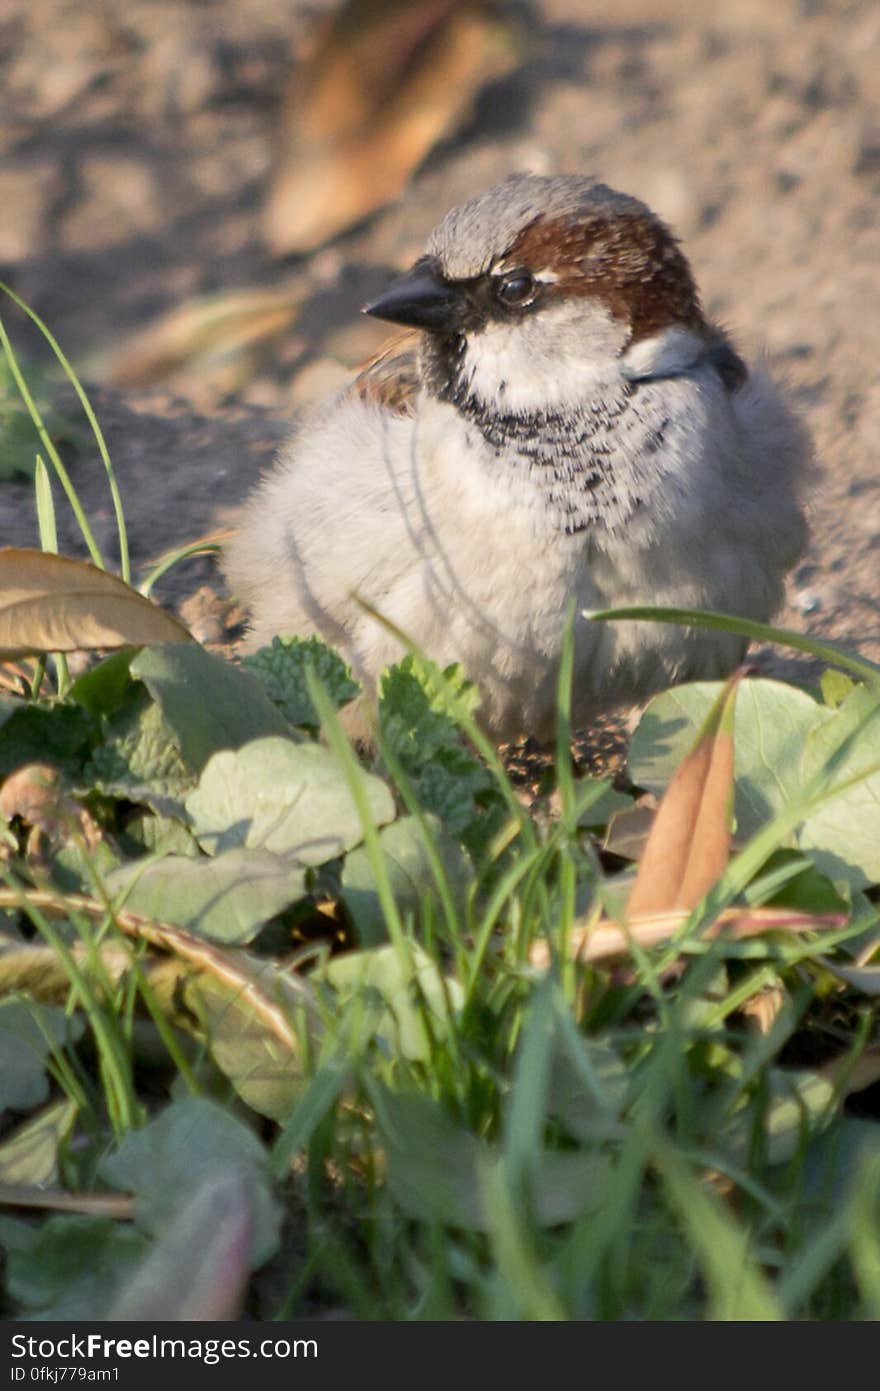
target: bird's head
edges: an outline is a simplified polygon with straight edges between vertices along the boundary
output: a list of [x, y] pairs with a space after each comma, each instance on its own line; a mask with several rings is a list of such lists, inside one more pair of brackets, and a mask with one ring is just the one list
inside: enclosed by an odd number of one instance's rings
[[449, 212], [429, 237], [424, 255], [364, 311], [377, 317], [425, 331], [422, 357], [428, 389], [445, 399], [476, 398], [484, 409], [503, 414], [526, 415], [575, 407], [610, 385], [684, 370], [705, 351], [707, 327], [689, 264], [669, 229], [642, 202], [586, 177], [517, 175]]

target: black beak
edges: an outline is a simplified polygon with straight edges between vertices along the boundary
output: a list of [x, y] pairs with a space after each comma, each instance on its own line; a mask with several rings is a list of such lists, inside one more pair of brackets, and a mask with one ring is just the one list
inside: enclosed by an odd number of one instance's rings
[[469, 312], [469, 304], [462, 288], [443, 279], [434, 260], [425, 257], [392, 283], [385, 292], [374, 301], [364, 307], [363, 312], [391, 322], [439, 333], [454, 333], [463, 327]]

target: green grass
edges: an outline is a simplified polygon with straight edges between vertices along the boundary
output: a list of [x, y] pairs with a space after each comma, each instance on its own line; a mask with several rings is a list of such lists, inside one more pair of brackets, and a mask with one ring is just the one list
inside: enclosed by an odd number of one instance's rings
[[[59, 770], [41, 802], [5, 801], [0, 931], [0, 1241], [6, 1249], [4, 1314], [66, 1318], [104, 1316], [153, 1262], [156, 1291], [167, 1287], [165, 1316], [217, 1317], [237, 1310], [234, 1289], [246, 1277], [245, 1309], [260, 1319], [306, 1318], [331, 1308], [364, 1319], [872, 1319], [880, 1316], [880, 1130], [873, 1093], [877, 988], [870, 962], [880, 841], [879, 700], [873, 668], [805, 638], [765, 628], [760, 636], [800, 646], [849, 670], [819, 695], [761, 680], [743, 683], [736, 711], [738, 849], [717, 885], [669, 941], [610, 960], [578, 965], [568, 950], [575, 930], [618, 909], [632, 872], [599, 853], [599, 836], [613, 809], [605, 784], [574, 775], [569, 761], [571, 641], [559, 676], [557, 759], [559, 816], [528, 813], [475, 717], [477, 695], [454, 669], [442, 673], [414, 654], [390, 672], [380, 698], [375, 749], [365, 756], [350, 746], [336, 713], [354, 691], [344, 664], [314, 643], [279, 642], [244, 670], [193, 645], [115, 654], [72, 684], [63, 667], [0, 707], [0, 776], [40, 759]], [[701, 727], [718, 687], [693, 686], [652, 701], [633, 739], [630, 767], [635, 784], [660, 790]], [[803, 932], [708, 940], [704, 930], [723, 907], [745, 903], [837, 917]], [[210, 1193], [253, 1231], [247, 1252], [217, 1229]], [[54, 506], [46, 468], [36, 469], [43, 546], [54, 547]], [[771, 992], [776, 1007], [765, 1033], [744, 1010], [759, 992]], [[549, 945], [549, 970], [531, 963], [538, 945]], [[188, 1233], [192, 1268], [174, 1237]], [[211, 1271], [197, 1267], [210, 1241]]]

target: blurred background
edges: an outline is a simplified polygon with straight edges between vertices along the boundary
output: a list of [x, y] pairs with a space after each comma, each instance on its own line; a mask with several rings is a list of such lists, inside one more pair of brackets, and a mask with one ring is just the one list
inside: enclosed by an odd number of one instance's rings
[[[0, 23], [0, 275], [46, 320], [86, 378], [110, 443], [140, 560], [230, 518], [301, 407], [340, 385], [385, 336], [381, 324], [359, 317], [359, 306], [419, 253], [426, 234], [450, 206], [516, 170], [591, 172], [652, 204], [685, 242], [709, 309], [750, 353], [764, 350], [808, 418], [825, 471], [811, 556], [794, 577], [788, 622], [860, 643], [865, 654], [879, 656], [880, 382], [875, 366], [880, 252], [880, 6], [872, 0], [613, 0], [345, 0], [182, 0], [7, 0]], [[13, 397], [0, 383], [0, 542], [34, 543], [28, 441], [21, 449]], [[69, 438], [76, 484], [100, 525], [112, 525], [100, 475], [61, 401], [54, 429]], [[18, 315], [2, 309], [17, 344], [38, 373], [46, 355]], [[212, 577], [201, 560], [184, 572], [190, 590]]]

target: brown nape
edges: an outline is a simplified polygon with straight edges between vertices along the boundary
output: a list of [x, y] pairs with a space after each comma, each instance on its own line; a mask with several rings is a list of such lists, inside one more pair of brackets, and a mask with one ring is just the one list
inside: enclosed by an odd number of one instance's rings
[[674, 323], [699, 330], [706, 328], [698, 292], [686, 259], [674, 237], [662, 223], [651, 216], [628, 213], [613, 216], [587, 213], [576, 220], [539, 216], [521, 232], [504, 259], [508, 267], [521, 264], [539, 275], [542, 269], [552, 271], [559, 279], [545, 290], [545, 299], [579, 296], [594, 298], [606, 305], [613, 317], [631, 325], [630, 343], [645, 339]]

